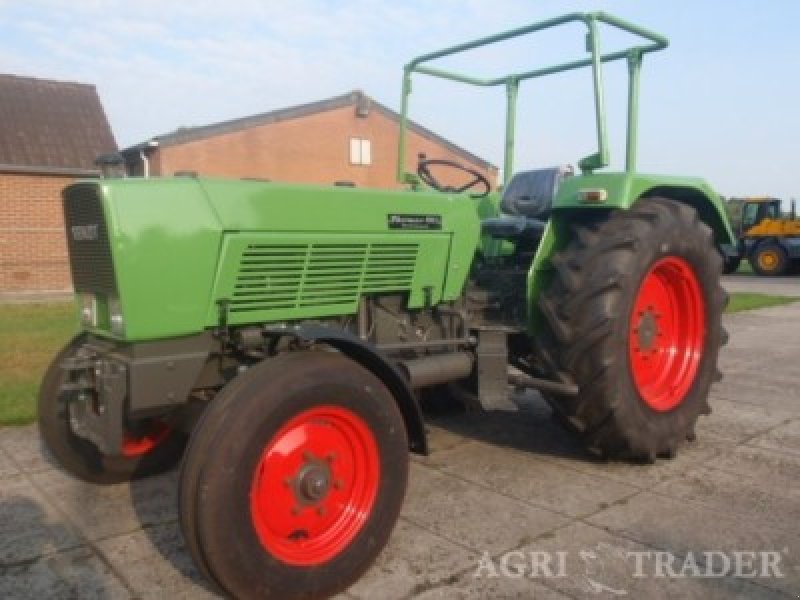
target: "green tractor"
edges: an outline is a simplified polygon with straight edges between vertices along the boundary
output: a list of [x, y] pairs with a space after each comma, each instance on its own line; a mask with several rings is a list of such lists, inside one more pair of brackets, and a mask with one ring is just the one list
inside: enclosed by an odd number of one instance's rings
[[[736, 243], [717, 194], [700, 179], [642, 175], [635, 170], [638, 86], [643, 55], [667, 47], [664, 37], [603, 13], [567, 15], [415, 58], [404, 69], [397, 177], [408, 189], [391, 191], [183, 177], [148, 180], [126, 179], [78, 182], [64, 190], [64, 205], [71, 267], [83, 331], [56, 356], [42, 383], [39, 402], [39, 429], [53, 456], [73, 475], [93, 483], [118, 482], [168, 469], [182, 458], [179, 499], [182, 530], [194, 561], [219, 591], [230, 597], [308, 598], [335, 594], [356, 581], [386, 544], [404, 500], [410, 451], [426, 453], [427, 444], [419, 400], [421, 390], [457, 390], [456, 397], [477, 399], [485, 410], [514, 409], [508, 393], [512, 386], [539, 389], [557, 415], [598, 455], [642, 461], [672, 456], [684, 440], [692, 439], [698, 415], [709, 413], [709, 388], [718, 375], [718, 352], [726, 337], [720, 318], [727, 298], [719, 283], [723, 247]], [[414, 174], [405, 172], [406, 116], [414, 73], [485, 87], [504, 86], [507, 92], [505, 184], [499, 195], [482, 175], [449, 161], [421, 160]], [[515, 111], [518, 88], [525, 80], [584, 67], [592, 72], [598, 150], [578, 163], [579, 175], [564, 167], [513, 172]], [[587, 57], [490, 80], [431, 67], [436, 59], [576, 21], [587, 28]], [[604, 172], [609, 160], [602, 80], [604, 63], [626, 60], [630, 75], [625, 172]], [[615, 27], [645, 40], [623, 51], [601, 53], [599, 26]], [[465, 175], [462, 185], [445, 184], [456, 171]]]

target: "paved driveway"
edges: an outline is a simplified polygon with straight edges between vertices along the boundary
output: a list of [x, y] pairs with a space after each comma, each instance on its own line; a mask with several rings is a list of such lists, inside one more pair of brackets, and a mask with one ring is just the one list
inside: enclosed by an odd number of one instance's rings
[[[448, 417], [431, 424], [432, 455], [414, 459], [404, 512], [389, 545], [369, 573], [344, 598], [614, 598], [796, 598], [800, 587], [800, 304], [727, 317], [732, 339], [722, 358], [727, 378], [713, 389], [713, 415], [700, 421], [697, 441], [685, 447], [675, 460], [644, 466], [598, 462], [589, 457], [550, 419], [548, 409], [532, 394], [523, 413]], [[43, 456], [34, 428], [0, 429], [0, 598], [211, 598], [185, 551], [177, 526], [175, 472], [126, 486], [94, 487], [66, 477]], [[740, 575], [765, 572], [769, 576], [736, 577], [735, 552], [740, 552]], [[722, 577], [694, 577], [710, 568]]]
[[793, 275], [777, 277], [764, 277], [753, 274], [738, 274], [723, 276], [723, 281], [724, 285], [729, 292], [755, 292], [776, 295], [795, 296], [800, 297], [800, 275]]

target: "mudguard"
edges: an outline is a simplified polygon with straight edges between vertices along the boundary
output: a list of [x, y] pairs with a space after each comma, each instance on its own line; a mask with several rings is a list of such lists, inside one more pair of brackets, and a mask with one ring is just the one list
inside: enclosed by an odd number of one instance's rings
[[288, 336], [293, 337], [300, 341], [320, 343], [331, 346], [366, 368], [382, 380], [394, 397], [405, 422], [410, 448], [413, 452], [424, 455], [428, 455], [428, 445], [421, 410], [412, 391], [403, 375], [378, 349], [348, 332], [315, 324], [303, 324], [294, 326], [265, 328], [267, 334], [283, 337]]

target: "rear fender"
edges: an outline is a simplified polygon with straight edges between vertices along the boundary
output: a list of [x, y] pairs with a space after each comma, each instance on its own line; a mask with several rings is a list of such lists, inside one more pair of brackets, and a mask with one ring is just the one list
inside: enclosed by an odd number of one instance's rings
[[[550, 285], [553, 272], [552, 257], [568, 245], [574, 234], [573, 224], [585, 222], [613, 210], [628, 210], [637, 202], [648, 197], [658, 196], [673, 199], [691, 206], [697, 210], [699, 216], [713, 231], [718, 248], [725, 255], [734, 254], [737, 242], [736, 237], [730, 226], [722, 200], [704, 180], [696, 178], [672, 177], [625, 173], [596, 173], [569, 177], [563, 181], [555, 198], [551, 216], [528, 273], [528, 298], [529, 330], [532, 335], [540, 328], [541, 318], [538, 308], [539, 294]], [[601, 189], [606, 191], [607, 197], [605, 202], [588, 204], [582, 201], [580, 191], [585, 189]]]

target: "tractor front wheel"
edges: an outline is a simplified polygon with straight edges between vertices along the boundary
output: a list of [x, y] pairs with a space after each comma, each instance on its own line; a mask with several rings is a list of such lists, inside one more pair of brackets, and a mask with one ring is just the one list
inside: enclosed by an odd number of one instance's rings
[[179, 495], [181, 526], [189, 549], [199, 567], [225, 596], [239, 598], [323, 598], [344, 590], [363, 574], [384, 546], [397, 519], [404, 498], [408, 472], [408, 445], [404, 422], [392, 395], [376, 375], [336, 352], [303, 351], [268, 359], [235, 378], [209, 405], [192, 435], [180, 478]]
[[41, 382], [38, 399], [38, 424], [41, 437], [46, 447], [60, 465], [72, 475], [89, 482], [101, 484], [113, 484], [156, 474], [172, 468], [180, 460], [186, 441], [186, 435], [157, 420], [140, 424], [136, 432], [131, 431], [124, 437], [121, 456], [104, 455], [92, 442], [75, 435], [70, 428], [68, 407], [69, 392], [63, 392], [62, 387], [66, 380], [66, 371], [61, 367], [64, 360], [75, 355], [85, 341], [85, 336], [81, 333], [65, 346], [52, 361]]
[[712, 232], [691, 207], [666, 198], [648, 198], [639, 201], [630, 211], [616, 211], [603, 221], [577, 226], [572, 242], [553, 258], [556, 276], [548, 290], [541, 295], [539, 306], [546, 325], [538, 344], [539, 362], [560, 380], [579, 385], [580, 395], [575, 398], [547, 398], [560, 418], [581, 434], [590, 450], [605, 456], [652, 460], [659, 456], [672, 456], [683, 439], [693, 438], [697, 416], [710, 413], [708, 398], [710, 387], [717, 376], [718, 350], [727, 338], [720, 319], [728, 297], [718, 283], [723, 260], [715, 248]]

